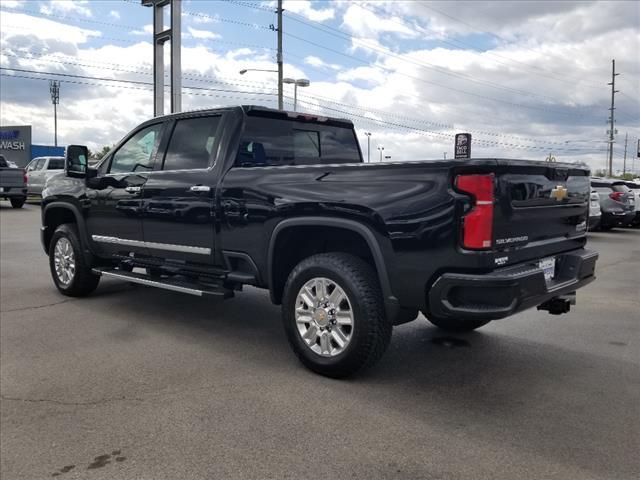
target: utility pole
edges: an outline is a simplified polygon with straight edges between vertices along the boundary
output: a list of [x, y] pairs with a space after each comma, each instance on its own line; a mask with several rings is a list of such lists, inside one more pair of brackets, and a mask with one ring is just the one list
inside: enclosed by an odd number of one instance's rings
[[607, 85], [611, 85], [611, 100], [610, 115], [609, 119], [610, 123], [609, 138], [609, 142], [608, 173], [610, 178], [612, 175], [613, 169], [612, 165], [613, 161], [613, 150], [614, 136], [615, 132], [614, 127], [615, 119], [614, 121], [615, 99], [615, 93], [619, 92], [615, 90], [615, 77], [621, 74], [615, 72], [615, 58], [612, 61], [612, 81]]
[[57, 146], [57, 105], [59, 102], [59, 93], [60, 81], [56, 80], [50, 80], [49, 84], [50, 86], [50, 92], [51, 98], [54, 108], [54, 145]]
[[628, 132], [626, 132], [625, 135], [624, 157], [623, 162], [623, 177], [626, 173], [626, 166], [627, 150], [628, 136]]
[[283, 29], [282, 18], [283, 9], [282, 6], [282, 0], [278, 0], [277, 11], [277, 20], [278, 24], [277, 29], [277, 54], [278, 76], [278, 109], [283, 111], [283, 63], [282, 40]]

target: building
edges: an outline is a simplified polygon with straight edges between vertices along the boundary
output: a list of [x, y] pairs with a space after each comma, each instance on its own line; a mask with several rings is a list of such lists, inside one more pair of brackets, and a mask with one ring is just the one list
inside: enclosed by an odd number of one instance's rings
[[15, 163], [20, 167], [25, 167], [33, 158], [41, 156], [63, 156], [65, 151], [64, 147], [60, 147], [32, 144], [32, 127], [28, 125], [26, 126], [0, 126], [0, 153], [5, 159]]

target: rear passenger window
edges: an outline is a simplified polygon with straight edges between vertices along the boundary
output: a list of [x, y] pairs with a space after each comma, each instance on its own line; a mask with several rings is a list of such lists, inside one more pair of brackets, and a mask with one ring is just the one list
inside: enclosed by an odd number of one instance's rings
[[313, 123], [305, 124], [293, 121], [249, 116], [246, 120], [246, 125], [236, 158], [236, 166], [243, 167], [345, 163], [360, 163], [361, 159], [359, 148], [353, 129], [339, 126]]
[[213, 150], [216, 138], [216, 134], [220, 121], [220, 116], [210, 116], [185, 119], [177, 121], [168, 146], [163, 166], [163, 170], [205, 169], [209, 167], [213, 156]]

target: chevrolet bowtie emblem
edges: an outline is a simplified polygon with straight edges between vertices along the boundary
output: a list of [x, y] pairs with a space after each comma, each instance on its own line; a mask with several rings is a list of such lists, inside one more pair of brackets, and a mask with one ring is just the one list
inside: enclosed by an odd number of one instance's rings
[[560, 201], [568, 196], [567, 195], [568, 189], [561, 185], [559, 185], [552, 189], [551, 192], [550, 197], [556, 199], [556, 201]]

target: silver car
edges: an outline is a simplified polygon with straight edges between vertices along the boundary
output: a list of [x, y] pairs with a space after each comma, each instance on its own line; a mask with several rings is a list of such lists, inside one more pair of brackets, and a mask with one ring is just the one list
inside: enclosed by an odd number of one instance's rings
[[27, 184], [27, 191], [29, 195], [41, 196], [46, 182], [48, 178], [64, 170], [64, 157], [36, 157], [26, 166]]
[[592, 189], [598, 193], [600, 201], [601, 213], [601, 217], [599, 229], [605, 231], [618, 226], [627, 226], [632, 222], [635, 216], [635, 201], [634, 196], [630, 189], [626, 186], [623, 180], [615, 179], [592, 177], [591, 182]]

